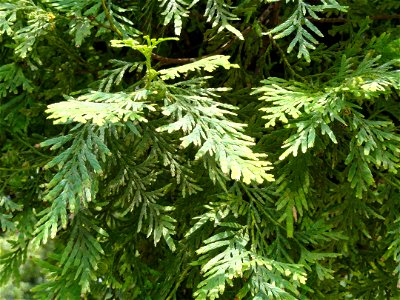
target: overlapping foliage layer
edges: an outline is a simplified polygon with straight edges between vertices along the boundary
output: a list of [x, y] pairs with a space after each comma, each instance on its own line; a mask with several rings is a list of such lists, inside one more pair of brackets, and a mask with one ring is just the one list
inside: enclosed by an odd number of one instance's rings
[[34, 262], [38, 271], [31, 293], [38, 299], [322, 299], [381, 299], [399, 296], [400, 246], [400, 178], [398, 172], [400, 164], [400, 54], [400, 1], [328, 0], [239, 0], [153, 0], [149, 1], [87, 0], [0, 0], [0, 236], [10, 244], [0, 248], [0, 285], [11, 281], [17, 284], [26, 274], [20, 266]]

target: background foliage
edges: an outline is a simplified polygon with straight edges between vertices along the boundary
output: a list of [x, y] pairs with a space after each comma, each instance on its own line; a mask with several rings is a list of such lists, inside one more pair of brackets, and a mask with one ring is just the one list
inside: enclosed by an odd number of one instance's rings
[[395, 0], [375, 1], [355, 0], [287, 1], [259, 0], [158, 0], [144, 1], [0, 0], [0, 250], [0, 285], [14, 283], [15, 292], [8, 288], [6, 297], [49, 299], [352, 299], [387, 299], [399, 296], [400, 246], [399, 207], [400, 113], [399, 99], [400, 79], [400, 2]]

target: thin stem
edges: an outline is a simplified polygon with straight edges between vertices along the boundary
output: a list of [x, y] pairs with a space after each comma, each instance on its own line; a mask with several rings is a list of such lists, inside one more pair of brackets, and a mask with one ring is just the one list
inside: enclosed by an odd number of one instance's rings
[[190, 269], [190, 267], [186, 267], [181, 274], [179, 278], [179, 279], [175, 285], [174, 289], [171, 291], [166, 299], [167, 300], [173, 299], [172, 298], [176, 292], [180, 285], [184, 279], [186, 275]]
[[24, 170], [23, 168], [19, 169], [15, 168], [8, 168], [0, 167], [0, 171], [24, 171]]
[[270, 40], [271, 40], [273, 45], [277, 48], [281, 55], [281, 57], [284, 63], [287, 67], [290, 72], [295, 77], [301, 80], [302, 81], [304, 81], [304, 78], [296, 73], [287, 59], [287, 58], [284, 52], [278, 44], [272, 37], [273, 36], [269, 35]]
[[49, 158], [52, 156], [49, 156], [45, 154], [44, 154], [39, 151], [33, 146], [28, 143], [17, 135], [15, 135], [18, 140], [33, 151], [35, 153], [40, 156], [47, 158]]
[[88, 67], [88, 65], [84, 59], [83, 61], [83, 58], [73, 50], [70, 47], [64, 40], [58, 37], [54, 36], [50, 36], [50, 40], [52, 40], [53, 41], [55, 46], [59, 47], [70, 55], [70, 57], [74, 59], [77, 64], [86, 68]]
[[110, 29], [114, 31], [116, 33], [121, 37], [123, 37], [123, 35], [121, 31], [116, 27], [113, 21], [113, 19], [108, 8], [108, 6], [106, 2], [106, 0], [102, 0], [102, 6], [105, 13], [106, 17], [110, 24]]

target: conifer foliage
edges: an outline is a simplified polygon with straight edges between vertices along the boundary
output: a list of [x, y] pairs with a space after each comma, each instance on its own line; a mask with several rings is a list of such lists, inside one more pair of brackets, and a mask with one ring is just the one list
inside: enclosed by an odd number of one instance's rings
[[0, 243], [0, 285], [24, 281], [23, 264], [34, 262], [39, 271], [31, 292], [36, 299], [332, 299], [380, 299], [400, 296], [400, 98], [400, 3], [396, 0], [377, 1], [351, 0], [170, 0], [129, 1], [107, 0], [0, 0], [0, 239], [8, 241], [7, 247]]

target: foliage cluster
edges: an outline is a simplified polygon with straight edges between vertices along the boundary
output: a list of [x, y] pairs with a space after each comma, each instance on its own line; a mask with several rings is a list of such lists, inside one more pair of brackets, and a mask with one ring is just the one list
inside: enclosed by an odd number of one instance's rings
[[31, 293], [38, 299], [328, 299], [379, 299], [399, 296], [400, 252], [400, 179], [398, 171], [400, 164], [400, 26], [400, 3], [396, 0], [239, 0], [148, 0], [130, 1], [108, 0], [0, 0], [0, 238], [8, 240], [8, 246], [0, 245], [0, 286], [12, 281], [18, 284], [24, 263], [33, 263], [39, 271]]

